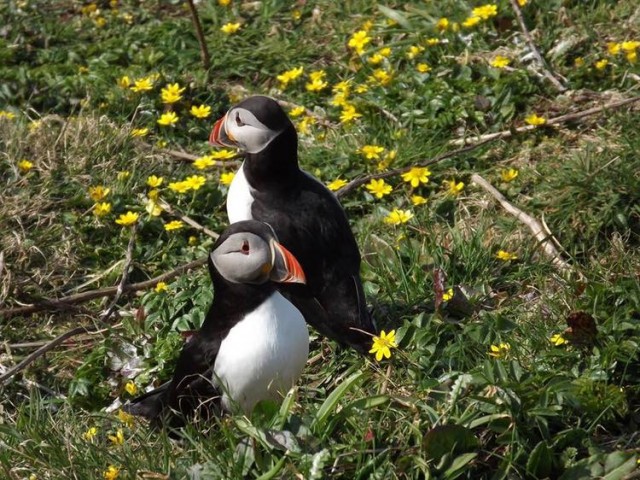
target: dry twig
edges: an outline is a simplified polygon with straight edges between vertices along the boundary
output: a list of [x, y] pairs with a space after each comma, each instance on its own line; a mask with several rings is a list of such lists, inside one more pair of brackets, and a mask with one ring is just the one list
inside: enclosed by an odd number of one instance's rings
[[550, 258], [552, 262], [561, 272], [565, 273], [574, 271], [570, 265], [562, 259], [560, 254], [554, 245], [553, 237], [546, 233], [541, 223], [534, 218], [512, 204], [494, 187], [486, 180], [478, 174], [473, 174], [471, 178], [473, 182], [482, 188], [494, 197], [506, 211], [514, 216], [529, 228], [542, 247], [544, 253]]
[[200, 20], [197, 11], [196, 7], [193, 0], [186, 0], [191, 13], [192, 21], [194, 26], [200, 49], [201, 57], [203, 63], [203, 67], [205, 71], [209, 70], [211, 64], [210, 57], [203, 32]]

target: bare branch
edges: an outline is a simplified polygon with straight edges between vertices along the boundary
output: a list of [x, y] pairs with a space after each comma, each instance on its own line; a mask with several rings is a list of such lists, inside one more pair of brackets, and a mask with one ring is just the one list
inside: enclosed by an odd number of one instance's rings
[[191, 13], [192, 21], [194, 26], [200, 49], [201, 57], [203, 64], [204, 70], [208, 71], [211, 65], [210, 56], [206, 43], [198, 13], [195, 5], [193, 0], [187, 0], [188, 5]]

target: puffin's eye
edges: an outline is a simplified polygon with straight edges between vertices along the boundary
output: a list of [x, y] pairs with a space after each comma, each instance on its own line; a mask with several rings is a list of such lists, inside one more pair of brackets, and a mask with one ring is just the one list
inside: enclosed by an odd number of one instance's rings
[[250, 251], [250, 249], [249, 242], [245, 240], [242, 245], [241, 250], [242, 253], [246, 255], [248, 255]]
[[235, 120], [238, 127], [243, 127], [241, 126], [247, 125], [241, 120], [240, 115], [237, 111], [236, 114]]

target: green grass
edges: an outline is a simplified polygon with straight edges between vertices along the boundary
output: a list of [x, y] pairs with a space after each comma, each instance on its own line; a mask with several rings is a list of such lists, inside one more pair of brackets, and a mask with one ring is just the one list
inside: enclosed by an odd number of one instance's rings
[[[3, 386], [0, 408], [0, 478], [100, 478], [110, 465], [120, 468], [120, 478], [604, 478], [628, 478], [638, 474], [640, 406], [640, 180], [638, 104], [556, 127], [541, 127], [432, 165], [429, 182], [413, 190], [398, 176], [387, 179], [393, 193], [377, 200], [362, 187], [342, 198], [364, 257], [362, 273], [367, 295], [381, 328], [397, 331], [398, 347], [389, 361], [364, 358], [313, 335], [311, 361], [298, 385], [281, 405], [261, 403], [250, 418], [233, 415], [187, 428], [179, 441], [137, 422], [129, 426], [116, 416], [118, 402], [132, 397], [123, 387], [131, 379], [140, 390], [169, 377], [183, 341], [181, 332], [199, 327], [213, 294], [204, 268], [170, 281], [166, 292], [147, 291], [119, 300], [117, 312], [105, 326], [99, 316], [110, 302], [100, 299], [68, 309], [0, 319], [1, 371], [22, 360], [41, 343], [79, 325], [105, 327], [101, 334], [78, 336], [49, 352]], [[481, 2], [452, 1], [381, 4], [360, 0], [338, 7], [336, 2], [233, 2], [228, 7], [205, 1], [198, 8], [213, 62], [205, 72], [188, 10], [181, 2], [100, 2], [95, 13], [72, 1], [11, 0], [0, 5], [0, 140], [1, 309], [119, 284], [131, 230], [114, 224], [119, 215], [131, 210], [140, 214], [129, 281], [144, 281], [207, 254], [214, 240], [190, 227], [167, 233], [168, 213], [152, 218], [144, 209], [148, 175], [164, 177], [159, 195], [175, 209], [220, 233], [227, 223], [221, 174], [236, 169], [231, 165], [200, 170], [166, 152], [168, 148], [202, 156], [211, 152], [206, 142], [213, 121], [241, 96], [266, 93], [313, 112], [307, 133], [300, 136], [302, 166], [327, 183], [417, 163], [454, 149], [452, 140], [519, 127], [531, 112], [547, 118], [638, 95], [639, 64], [607, 50], [607, 43], [640, 40], [637, 2], [531, 0], [523, 9], [525, 21], [554, 72], [565, 77], [569, 91], [559, 95], [532, 63], [508, 1], [497, 2], [497, 15], [472, 28], [439, 32], [435, 24], [441, 16], [461, 24]], [[548, 225], [573, 273], [559, 273], [527, 228], [470, 181], [473, 173], [484, 176], [514, 204]], [[331, 88], [344, 79], [352, 82], [348, 100], [362, 116], [345, 125]], [[596, 319], [596, 338], [565, 331], [571, 313], [584, 312]], [[110, 214], [97, 219], [88, 189], [99, 184], [109, 188]], [[200, 189], [180, 196], [167, 184], [200, 174], [207, 180]], [[185, 88], [182, 100], [171, 107], [161, 104], [160, 89], [175, 81]], [[346, 43], [369, 20], [371, 40], [360, 57]], [[124, 75], [132, 81], [154, 75], [153, 89], [139, 94], [117, 83]], [[442, 271], [445, 291], [453, 287], [456, 296], [436, 309], [435, 270]], [[310, 71], [326, 70], [327, 88], [317, 93], [305, 90]], [[394, 227], [383, 220], [395, 208], [412, 212], [411, 221]], [[301, 65], [304, 75], [282, 90], [276, 76]], [[155, 122], [168, 107], [181, 117], [175, 127], [161, 127]], [[202, 121], [189, 115], [190, 105], [209, 104], [212, 116]], [[365, 144], [385, 147], [379, 159], [366, 159], [360, 150]], [[392, 53], [377, 67], [366, 60], [385, 46]], [[387, 86], [369, 79], [379, 67], [392, 73]], [[458, 195], [449, 194], [442, 182], [453, 179], [466, 184]], [[489, 65], [497, 54], [511, 59], [506, 70]], [[219, 27], [240, 20], [238, 33], [224, 36]], [[519, 171], [516, 180], [503, 182], [500, 172], [511, 167]], [[500, 249], [518, 256], [507, 262], [495, 257]], [[132, 138], [132, 129], [149, 128], [148, 137]], [[426, 205], [411, 205], [414, 193], [427, 198]], [[23, 158], [34, 164], [28, 173], [17, 168]], [[425, 46], [412, 60], [406, 53], [414, 45]], [[562, 334], [569, 342], [555, 346], [549, 338]], [[108, 439], [122, 429], [122, 446]], [[417, 72], [418, 62], [430, 65], [429, 73]], [[93, 440], [84, 437], [91, 426], [98, 430]]]

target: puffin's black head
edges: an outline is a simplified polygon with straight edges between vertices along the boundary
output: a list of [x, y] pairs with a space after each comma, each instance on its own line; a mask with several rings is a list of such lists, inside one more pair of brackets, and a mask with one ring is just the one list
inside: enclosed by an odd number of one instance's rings
[[252, 220], [234, 223], [226, 229], [216, 242], [209, 257], [209, 267], [211, 275], [215, 282], [216, 273], [228, 282], [239, 284], [261, 284], [270, 280], [283, 283], [305, 283], [306, 279], [302, 268], [296, 258], [288, 250], [278, 243], [276, 235], [269, 224]]
[[212, 145], [219, 146], [237, 147], [249, 153], [257, 153], [261, 151], [283, 132], [295, 129], [284, 111], [274, 99], [264, 96], [254, 96], [246, 99], [230, 109], [227, 114], [216, 122], [210, 136], [209, 141]]

